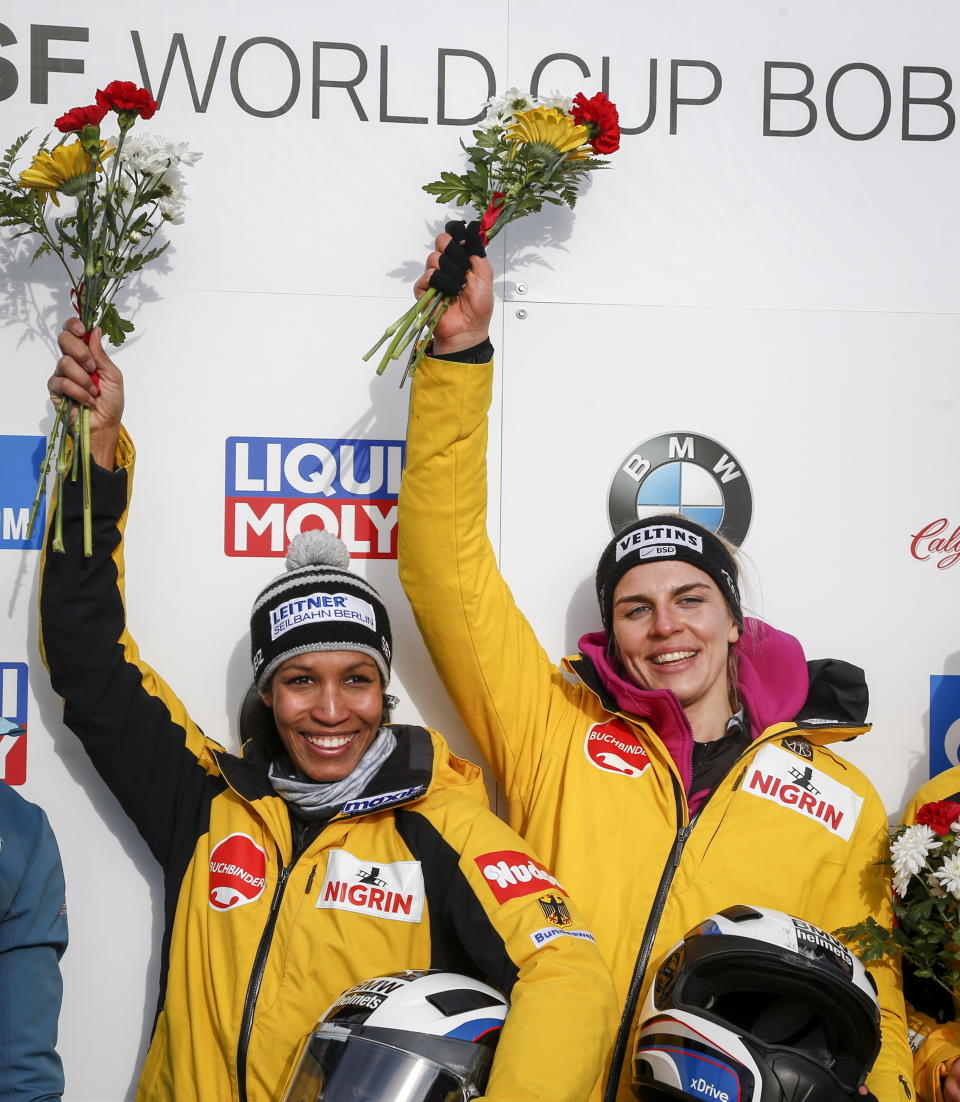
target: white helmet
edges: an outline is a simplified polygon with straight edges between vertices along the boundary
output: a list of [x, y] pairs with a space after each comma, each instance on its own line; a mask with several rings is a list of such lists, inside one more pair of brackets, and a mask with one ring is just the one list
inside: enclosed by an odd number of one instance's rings
[[873, 980], [855, 955], [828, 933], [807, 922], [769, 908], [734, 906], [709, 917], [688, 933], [663, 959], [648, 993], [636, 1039], [633, 1066], [633, 1092], [649, 1102], [695, 1098], [707, 1102], [832, 1102], [856, 1098], [880, 1048], [879, 1012]]
[[491, 986], [463, 975], [427, 970], [399, 972], [370, 979], [344, 992], [323, 1014], [314, 1031], [306, 1037], [282, 1102], [465, 1102], [483, 1094], [502, 1024], [510, 1007], [506, 998]]

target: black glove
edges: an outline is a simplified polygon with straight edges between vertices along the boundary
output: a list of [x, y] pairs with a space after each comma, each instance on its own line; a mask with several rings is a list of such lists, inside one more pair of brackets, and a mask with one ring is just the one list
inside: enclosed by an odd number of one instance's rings
[[466, 284], [466, 280], [471, 268], [470, 256], [486, 257], [486, 253], [480, 237], [478, 222], [474, 221], [468, 225], [462, 221], [453, 221], [446, 224], [445, 231], [453, 237], [441, 254], [438, 268], [431, 277], [429, 285], [445, 296], [453, 298], [460, 294]]

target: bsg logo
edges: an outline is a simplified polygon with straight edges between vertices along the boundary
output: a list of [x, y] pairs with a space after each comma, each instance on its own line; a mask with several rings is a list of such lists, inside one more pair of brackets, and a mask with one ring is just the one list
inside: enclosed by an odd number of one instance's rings
[[341, 538], [354, 558], [396, 558], [397, 537], [397, 500], [405, 455], [404, 442], [345, 439], [230, 438], [226, 441], [225, 554], [232, 556], [283, 556], [291, 539], [303, 530], [326, 529]]
[[22, 785], [26, 779], [27, 698], [28, 668], [24, 662], [0, 662], [0, 779], [11, 785]]

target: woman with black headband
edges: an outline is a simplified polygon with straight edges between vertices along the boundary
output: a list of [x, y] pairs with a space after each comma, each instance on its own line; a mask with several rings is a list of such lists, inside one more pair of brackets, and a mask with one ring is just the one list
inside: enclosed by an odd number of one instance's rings
[[[511, 824], [542, 853], [584, 906], [614, 975], [621, 1006], [620, 1032], [594, 1100], [631, 1099], [629, 1053], [638, 1007], [665, 951], [708, 914], [736, 904], [776, 908], [832, 931], [871, 915], [890, 921], [888, 887], [883, 866], [887, 816], [870, 782], [836, 752], [836, 744], [865, 733], [866, 690], [860, 670], [839, 661], [806, 662], [798, 640], [742, 614], [736, 564], [722, 540], [679, 514], [642, 518], [609, 540], [595, 576], [602, 630], [583, 636], [578, 653], [556, 666], [544, 652], [499, 573], [486, 530], [486, 454], [493, 351], [488, 338], [493, 273], [476, 240], [460, 223], [441, 235], [415, 290], [419, 296], [432, 283], [459, 295], [437, 328], [431, 353], [415, 373], [399, 517], [401, 578], [439, 674], [507, 796]], [[868, 1083], [881, 1102], [909, 1102], [911, 1068], [899, 975], [889, 964], [873, 967], [883, 1012], [883, 1049]]]
[[[145, 1102], [274, 1102], [280, 1098], [300, 1041], [343, 990], [386, 973], [428, 968], [468, 974], [512, 995], [513, 1006], [498, 1047], [485, 1097], [491, 1102], [581, 1102], [594, 1083], [613, 1031], [614, 1006], [609, 974], [572, 900], [521, 839], [486, 808], [480, 769], [454, 755], [437, 731], [388, 722], [393, 641], [386, 609], [373, 586], [349, 570], [346, 546], [328, 533], [304, 532], [292, 543], [285, 572], [267, 584], [254, 601], [250, 624], [253, 683], [240, 719], [241, 755], [231, 753], [205, 736], [167, 684], [142, 659], [126, 625], [123, 538], [133, 477], [134, 447], [121, 425], [124, 382], [93, 332], [88, 346], [76, 318], [60, 334], [61, 359], [48, 387], [56, 401], [66, 396], [91, 407], [93, 555], [81, 554], [81, 483], [67, 480], [63, 501], [65, 554], [46, 550], [41, 591], [41, 635], [54, 689], [65, 699], [64, 718], [164, 869], [165, 919], [158, 1012], [137, 1096]], [[416, 1071], [389, 1089], [371, 1066], [349, 1098], [405, 1102], [452, 1096]]]

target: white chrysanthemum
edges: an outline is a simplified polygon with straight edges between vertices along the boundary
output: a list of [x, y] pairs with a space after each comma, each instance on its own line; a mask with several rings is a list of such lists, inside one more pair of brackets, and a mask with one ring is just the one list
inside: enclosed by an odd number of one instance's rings
[[183, 224], [185, 213], [185, 207], [183, 203], [174, 199], [162, 198], [158, 202], [158, 211], [163, 219], [175, 225]]
[[955, 898], [960, 899], [960, 854], [952, 853], [946, 857], [940, 869], [936, 870], [933, 875], [943, 888]]
[[168, 164], [172, 166], [179, 165], [193, 166], [200, 160], [203, 154], [199, 152], [190, 150], [185, 142], [176, 142], [165, 140], [160, 143], [160, 154], [166, 158]]
[[484, 118], [479, 125], [479, 129], [490, 129], [496, 127], [501, 127], [505, 128], [511, 124], [516, 113], [536, 106], [537, 102], [529, 93], [523, 92], [517, 87], [508, 88], [501, 96], [492, 97], [485, 103], [486, 113]]
[[894, 872], [892, 878], [892, 886], [894, 891], [899, 898], [904, 899], [908, 890], [910, 881], [912, 877], [910, 873], [900, 873]]
[[558, 110], [566, 114], [571, 114], [573, 103], [572, 97], [565, 96], [556, 89], [547, 95], [539, 97], [539, 101], [542, 106]]
[[928, 854], [939, 847], [939, 839], [930, 827], [923, 824], [916, 824], [906, 828], [903, 833], [891, 843], [891, 858], [895, 875], [912, 875], [923, 869]]
[[157, 179], [152, 182], [151, 186], [161, 189], [166, 198], [175, 202], [183, 202], [185, 197], [184, 190], [184, 179], [178, 168], [164, 168]]

